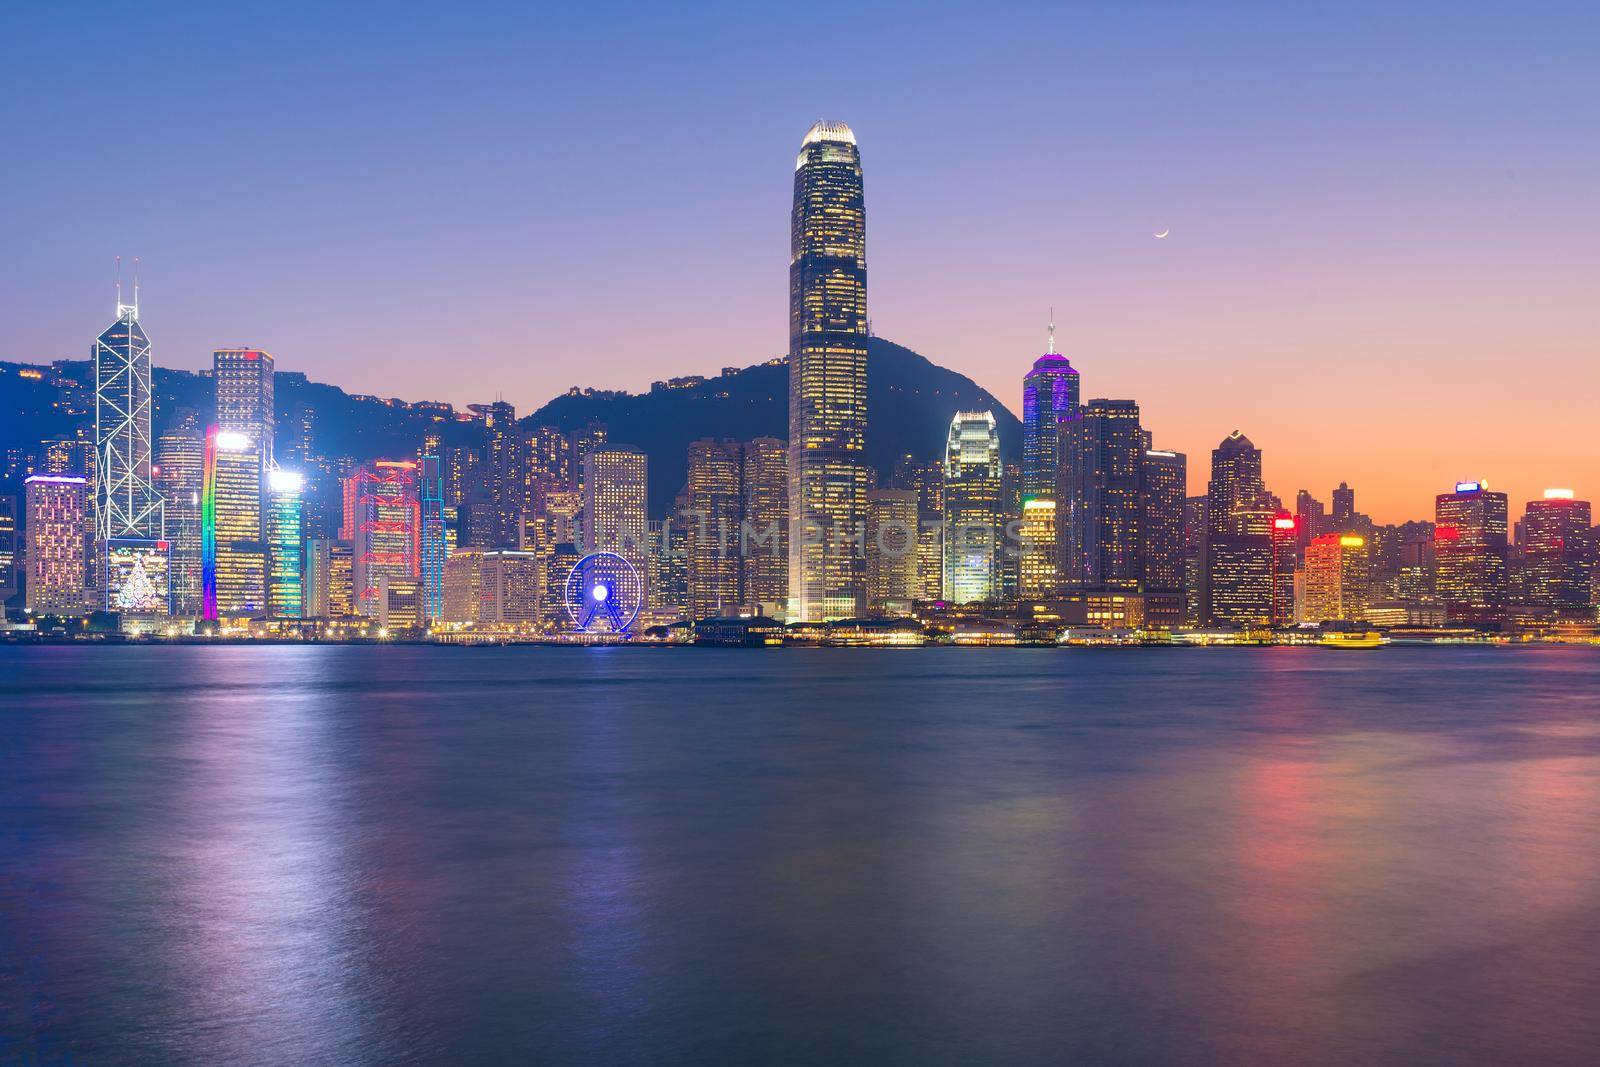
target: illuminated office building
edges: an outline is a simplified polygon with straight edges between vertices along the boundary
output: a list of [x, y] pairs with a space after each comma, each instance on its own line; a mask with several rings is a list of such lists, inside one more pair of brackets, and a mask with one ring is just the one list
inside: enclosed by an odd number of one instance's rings
[[259, 469], [257, 484], [264, 490], [267, 484], [267, 474], [275, 465], [274, 444], [276, 429], [274, 399], [274, 360], [270, 354], [255, 348], [216, 349], [213, 359], [216, 423], [220, 429], [245, 435], [254, 451]]
[[873, 477], [864, 455], [867, 417], [867, 304], [864, 197], [860, 159], [854, 133], [843, 123], [817, 122], [805, 135], [796, 164], [791, 231], [789, 384], [789, 518], [795, 532], [789, 543], [788, 621], [818, 622], [857, 615], [865, 574], [855, 547], [866, 520], [866, 495]]
[[571, 442], [559, 429], [549, 426], [541, 426], [524, 433], [522, 445], [524, 457], [524, 511], [532, 516], [547, 517], [549, 494], [570, 490], [573, 479]]
[[997, 426], [992, 412], [957, 412], [951, 423], [946, 450], [944, 489], [944, 598], [958, 604], [993, 600], [999, 596], [999, 555], [1002, 530], [1000, 507], [1002, 468]]
[[633, 449], [607, 446], [590, 450], [583, 459], [583, 531], [585, 552], [610, 551], [623, 556], [637, 569], [643, 581], [648, 582], [649, 556], [647, 517], [647, 457], [643, 452]]
[[743, 506], [742, 449], [735, 441], [700, 440], [689, 445], [685, 493], [687, 509], [679, 518], [687, 528], [689, 553], [688, 566], [690, 616], [699, 619], [731, 614], [743, 601], [741, 584], [740, 527]]
[[202, 616], [207, 619], [257, 616], [266, 611], [266, 547], [264, 539], [261, 445], [244, 432], [212, 426], [207, 433], [204, 458], [202, 498]]
[[1453, 621], [1489, 623], [1503, 621], [1507, 599], [1508, 500], [1505, 493], [1491, 492], [1483, 481], [1459, 481], [1454, 492], [1436, 496], [1434, 540], [1437, 565], [1436, 595], [1446, 603], [1448, 615]]
[[1077, 417], [1080, 393], [1080, 377], [1066, 356], [1055, 351], [1055, 326], [1051, 322], [1046, 353], [1039, 357], [1024, 379], [1023, 422], [1022, 494], [1025, 499], [1044, 497], [1054, 498], [1059, 473], [1061, 424]]
[[759, 607], [765, 616], [780, 615], [787, 607], [789, 570], [788, 473], [788, 444], [781, 439], [760, 437], [743, 444], [743, 517], [746, 533], [741, 553], [743, 572], [742, 600], [747, 604]]
[[1060, 587], [1057, 507], [1055, 500], [1045, 497], [1034, 497], [1023, 502], [1020, 532], [1019, 596], [1024, 599], [1037, 599], [1055, 596]]
[[417, 480], [418, 463], [408, 460], [378, 460], [360, 467], [344, 481], [344, 524], [341, 534], [352, 546], [355, 612], [376, 620], [380, 626], [406, 625], [420, 618], [421, 540], [421, 508]]
[[1186, 457], [1183, 453], [1147, 448], [1143, 452], [1140, 488], [1139, 550], [1141, 589], [1181, 594], [1185, 588], [1185, 507], [1187, 479]]
[[168, 565], [173, 615], [195, 619], [202, 614], [202, 515], [201, 500], [204, 483], [205, 441], [203, 432], [193, 411], [183, 411], [173, 426], [159, 436], [155, 448], [155, 481], [164, 503], [164, 524], [170, 548]]
[[1578, 500], [1571, 489], [1548, 489], [1540, 500], [1530, 501], [1526, 506], [1523, 522], [1523, 558], [1528, 577], [1528, 593], [1532, 604], [1552, 609], [1561, 617], [1589, 620], [1594, 618], [1593, 584], [1595, 568], [1594, 545], [1591, 538], [1592, 512], [1590, 502]]
[[1144, 449], [1138, 406], [1134, 401], [1094, 399], [1083, 406], [1079, 417], [1062, 425], [1059, 480], [1056, 495], [1062, 583], [1079, 587], [1135, 589], [1143, 573], [1139, 539]]
[[1296, 581], [1300, 554], [1297, 519], [1286, 511], [1279, 511], [1272, 520], [1270, 531], [1271, 555], [1271, 583], [1272, 597], [1270, 621], [1275, 628], [1293, 626], [1299, 619]]
[[441, 617], [444, 621], [489, 626], [535, 628], [541, 621], [546, 579], [546, 560], [540, 553], [523, 551], [467, 549], [457, 553], [444, 562]]
[[86, 609], [86, 547], [89, 534], [89, 487], [86, 478], [72, 475], [32, 475], [24, 481], [25, 533], [26, 552], [25, 609], [32, 614], [80, 614]]
[[444, 617], [444, 566], [449, 554], [442, 459], [436, 455], [430, 454], [420, 457], [418, 473], [419, 508], [420, 595], [423, 619], [429, 621]]
[[480, 530], [475, 542], [504, 548], [518, 545], [520, 539], [519, 526], [527, 490], [521, 434], [517, 426], [514, 406], [502, 401], [471, 405], [470, 409], [484, 416], [485, 435], [483, 481], [492, 515], [489, 530]]
[[1213, 452], [1206, 508], [1207, 533], [1206, 540], [1207, 566], [1204, 619], [1208, 624], [1245, 627], [1271, 624], [1274, 614], [1272, 529], [1277, 512], [1263, 483], [1261, 453], [1248, 438], [1234, 430]]
[[0, 495], [0, 618], [4, 613], [5, 602], [20, 590], [20, 577], [18, 563], [18, 526], [17, 497], [10, 495]]
[[1301, 616], [1307, 624], [1334, 621], [1363, 621], [1368, 601], [1368, 543], [1361, 535], [1331, 533], [1314, 538], [1306, 549], [1304, 580], [1304, 598]]
[[305, 615], [309, 618], [330, 618], [347, 617], [355, 614], [353, 588], [353, 554], [350, 542], [326, 538], [317, 538], [306, 541], [305, 574]]
[[305, 479], [299, 472], [275, 469], [268, 473], [268, 601], [270, 614], [276, 618], [301, 618], [305, 616], [304, 557], [302, 522], [302, 495]]
[[[101, 592], [101, 605], [111, 610], [164, 615], [170, 608], [164, 552], [155, 546], [164, 542], [162, 498], [154, 483], [150, 343], [139, 322], [137, 283], [133, 305], [122, 305], [119, 285], [117, 320], [98, 337], [91, 349], [95, 372], [94, 555], [101, 572], [94, 584]], [[137, 586], [124, 590], [123, 581], [134, 581]]]
[[907, 615], [922, 591], [918, 562], [919, 497], [915, 490], [877, 489], [868, 491], [868, 525], [866, 547], [868, 562], [868, 613], [876, 615]]

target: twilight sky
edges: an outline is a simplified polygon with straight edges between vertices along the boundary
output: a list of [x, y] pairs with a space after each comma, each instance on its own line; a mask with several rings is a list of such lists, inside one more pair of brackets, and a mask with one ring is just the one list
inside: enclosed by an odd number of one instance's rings
[[288, 368], [362, 392], [469, 403], [502, 395], [526, 411], [573, 384], [642, 390], [652, 379], [759, 361], [786, 349], [787, 226], [794, 154], [810, 122], [828, 116], [856, 129], [866, 170], [870, 304], [875, 331], [974, 377], [1016, 409], [1051, 306], [1088, 395], [1137, 398], [1159, 445], [1189, 452], [1192, 484], [1204, 485], [1211, 446], [1236, 427], [1264, 448], [1268, 483], [1285, 497], [1350, 481], [1359, 507], [1386, 521], [1431, 516], [1433, 493], [1481, 475], [1519, 504], [1554, 484], [1600, 499], [1600, 206], [1600, 5], [1572, 4], [1274, 3], [503, 5], [196, 5], [22, 2], [7, 8], [0, 116], [0, 359], [81, 358], [112, 312], [112, 257], [143, 257], [144, 317], [160, 365], [199, 368], [217, 345], [257, 344]]

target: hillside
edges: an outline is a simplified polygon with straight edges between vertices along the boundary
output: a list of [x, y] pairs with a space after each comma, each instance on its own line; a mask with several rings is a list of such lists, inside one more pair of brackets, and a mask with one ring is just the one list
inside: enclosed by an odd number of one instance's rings
[[[524, 426], [552, 425], [569, 432], [595, 420], [607, 424], [613, 442], [638, 447], [650, 456], [649, 492], [651, 513], [662, 514], [685, 482], [687, 445], [705, 437], [745, 440], [760, 436], [787, 438], [787, 367], [763, 363], [689, 387], [657, 389], [645, 394], [601, 392], [560, 396], [520, 421]], [[1002, 403], [965, 376], [941, 367], [916, 352], [878, 337], [869, 339], [868, 399], [870, 423], [867, 445], [868, 460], [885, 476], [901, 454], [909, 452], [926, 462], [941, 456], [952, 415], [962, 409], [993, 409], [998, 422], [1003, 457], [1009, 462], [1020, 459], [1021, 423]]]
[[[787, 367], [762, 363], [693, 384], [657, 388], [642, 394], [599, 392], [560, 395], [520, 421], [523, 426], [553, 425], [568, 432], [597, 420], [609, 426], [612, 442], [640, 447], [650, 455], [649, 505], [652, 514], [663, 514], [684, 483], [687, 445], [700, 438], [787, 437]], [[927, 462], [941, 456], [951, 416], [959, 409], [993, 409], [998, 420], [1003, 456], [1013, 462], [1020, 456], [1020, 423], [1008, 409], [969, 379], [893, 342], [870, 338], [868, 459], [885, 476], [903, 452]], [[427, 406], [349, 394], [335, 386], [308, 381], [302, 373], [280, 371], [275, 382], [279, 455], [293, 455], [297, 413], [309, 407], [315, 414], [316, 449], [326, 457], [352, 456], [359, 460], [414, 454], [425, 432], [442, 432], [447, 445], [476, 446], [482, 443], [481, 423], [461, 422]], [[88, 361], [63, 361], [45, 369], [10, 362], [0, 366], [0, 442], [0, 456], [38, 454], [42, 439], [73, 434], [75, 425], [93, 421], [92, 369]], [[152, 375], [156, 397], [155, 428], [158, 435], [182, 407], [194, 408], [204, 420], [211, 416], [211, 379], [193, 372], [156, 367]], [[15, 491], [16, 471], [0, 472], [6, 491]]]

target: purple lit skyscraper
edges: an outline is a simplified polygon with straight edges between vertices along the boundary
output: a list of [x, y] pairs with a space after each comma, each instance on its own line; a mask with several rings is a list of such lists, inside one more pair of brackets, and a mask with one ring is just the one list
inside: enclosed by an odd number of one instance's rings
[[1024, 500], [1036, 498], [1054, 498], [1060, 459], [1060, 425], [1077, 417], [1080, 400], [1079, 372], [1072, 367], [1067, 357], [1055, 351], [1053, 320], [1050, 325], [1047, 352], [1038, 358], [1024, 380], [1022, 490]]

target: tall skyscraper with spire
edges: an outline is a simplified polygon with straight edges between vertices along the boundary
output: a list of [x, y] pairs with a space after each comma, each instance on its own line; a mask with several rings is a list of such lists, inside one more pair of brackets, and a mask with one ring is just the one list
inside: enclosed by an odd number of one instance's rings
[[816, 621], [853, 616], [864, 606], [864, 562], [855, 549], [867, 516], [867, 493], [873, 479], [865, 458], [868, 325], [865, 252], [865, 220], [862, 170], [855, 136], [846, 124], [817, 121], [805, 135], [796, 165], [791, 230], [789, 382], [789, 515], [794, 535], [789, 542], [789, 618], [793, 621]]
[[[138, 283], [135, 279], [133, 304], [123, 304], [120, 278], [117, 287], [117, 319], [96, 340], [91, 351], [95, 370], [96, 458], [94, 468], [94, 554], [102, 579], [93, 583], [99, 590], [103, 607], [164, 614], [169, 610], [164, 543], [163, 499], [154, 482], [152, 467], [152, 400], [150, 342], [139, 322]], [[136, 602], [123, 595], [122, 586], [129, 577], [138, 581]]]
[[1055, 350], [1055, 326], [1052, 315], [1048, 333], [1047, 351], [1035, 361], [1031, 371], [1024, 377], [1022, 488], [1023, 499], [1054, 498], [1060, 462], [1060, 425], [1077, 417], [1080, 400], [1080, 378], [1066, 356]]

